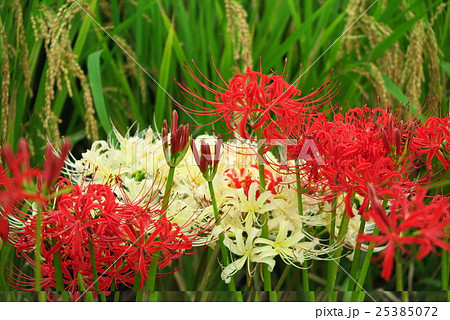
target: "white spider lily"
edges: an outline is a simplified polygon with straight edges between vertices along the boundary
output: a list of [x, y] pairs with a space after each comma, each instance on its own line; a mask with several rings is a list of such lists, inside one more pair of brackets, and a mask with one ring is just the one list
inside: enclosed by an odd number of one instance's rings
[[259, 238], [254, 242], [257, 244], [263, 244], [267, 246], [262, 247], [262, 255], [279, 255], [282, 260], [287, 264], [294, 264], [295, 261], [304, 262], [298, 260], [298, 252], [299, 247], [306, 245], [312, 248], [317, 244], [308, 241], [302, 244], [300, 241], [305, 238], [305, 236], [299, 227], [298, 229], [291, 231], [288, 230], [289, 222], [285, 220], [281, 220], [274, 240]]
[[235, 208], [240, 212], [245, 213], [243, 223], [247, 223], [248, 219], [250, 224], [257, 224], [258, 215], [265, 213], [278, 208], [278, 205], [272, 202], [268, 204], [267, 200], [271, 197], [271, 193], [267, 191], [263, 193], [257, 198], [256, 194], [260, 187], [258, 183], [252, 183], [249, 188], [248, 197], [245, 193], [243, 188], [235, 189], [228, 190], [224, 191], [224, 196], [230, 199], [224, 205], [229, 205]]
[[[275, 265], [275, 260], [273, 259], [276, 254], [262, 254], [264, 248], [255, 246], [255, 241], [260, 234], [261, 230], [253, 227], [245, 229], [231, 228], [226, 234], [224, 238], [224, 243], [232, 253], [240, 257], [223, 269], [221, 277], [226, 283], [230, 282], [232, 276], [237, 272], [242, 269], [247, 262], [247, 271], [249, 275], [253, 274], [254, 270], [250, 270], [250, 262], [259, 263], [266, 263], [269, 267], [269, 271], [272, 271]], [[233, 240], [227, 235], [231, 234], [235, 236]], [[244, 232], [248, 233], [246, 237], [244, 236]]]

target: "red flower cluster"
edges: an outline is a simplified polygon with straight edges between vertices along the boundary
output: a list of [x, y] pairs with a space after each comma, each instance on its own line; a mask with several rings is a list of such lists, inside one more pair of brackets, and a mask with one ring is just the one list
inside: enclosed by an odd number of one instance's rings
[[[352, 217], [355, 195], [363, 199], [359, 207], [359, 214], [363, 214], [366, 219], [372, 219], [380, 231], [380, 235], [361, 235], [357, 241], [374, 241], [376, 246], [387, 245], [379, 258], [384, 258], [382, 277], [387, 280], [391, 276], [396, 246], [406, 252], [405, 244], [417, 245], [420, 251], [417, 257], [421, 259], [433, 251], [435, 246], [450, 251], [450, 246], [443, 240], [449, 237], [449, 233], [445, 231], [450, 222], [448, 197], [436, 196], [427, 205], [425, 199], [426, 191], [424, 187], [432, 180], [439, 180], [449, 167], [450, 117], [444, 118], [431, 117], [422, 124], [417, 118], [406, 122], [399, 120], [397, 114], [379, 108], [371, 109], [365, 107], [351, 109], [343, 115], [336, 114], [332, 122], [323, 114], [306, 114], [302, 117], [284, 118], [267, 127], [264, 131], [266, 138], [271, 139], [283, 138], [290, 142], [297, 140], [297, 144], [286, 144], [288, 159], [298, 159], [298, 165], [292, 169], [302, 174], [302, 182], [309, 191], [310, 195], [329, 200], [343, 197], [346, 211]], [[320, 157], [320, 161], [313, 157], [305, 157], [300, 153], [307, 141], [312, 142]], [[388, 208], [381, 206], [382, 199]]]
[[427, 256], [430, 252], [436, 252], [435, 247], [439, 247], [450, 252], [450, 244], [444, 240], [450, 238], [450, 231], [446, 229], [450, 224], [450, 198], [441, 196], [434, 196], [428, 204], [425, 203], [426, 193], [426, 189], [418, 188], [415, 193], [409, 196], [405, 195], [401, 187], [395, 186], [392, 188], [396, 195], [390, 201], [390, 207], [387, 211], [378, 200], [374, 186], [369, 185], [369, 196], [371, 199], [371, 206], [366, 214], [366, 218], [371, 218], [376, 224], [380, 233], [379, 235], [359, 235], [357, 241], [360, 242], [374, 242], [374, 246], [386, 245], [386, 247], [376, 260], [383, 259], [381, 276], [387, 281], [392, 275], [393, 266], [396, 248], [404, 252], [410, 253], [406, 246], [414, 245], [418, 245], [418, 251], [417, 258], [422, 259]]
[[65, 159], [69, 152], [70, 144], [67, 140], [63, 145], [60, 155], [56, 154], [50, 143], [47, 147], [45, 155], [45, 165], [43, 170], [36, 168], [31, 168], [30, 163], [30, 154], [28, 150], [28, 145], [25, 139], [20, 139], [18, 146], [18, 150], [15, 155], [10, 146], [6, 145], [2, 146], [0, 154], [5, 166], [0, 162], [0, 235], [3, 242], [6, 242], [9, 230], [8, 215], [14, 207], [21, 204], [25, 201], [36, 201], [44, 205], [50, 198], [50, 192], [53, 184], [58, 177], [64, 165]]
[[[72, 186], [68, 180], [64, 179], [58, 183], [58, 188], [74, 188], [71, 192], [61, 196], [43, 212], [43, 263], [42, 267], [43, 279], [43, 290], [56, 291], [56, 275], [54, 265], [54, 253], [60, 252], [65, 291], [80, 291], [84, 287], [88, 290], [95, 290], [97, 278], [99, 291], [108, 291], [122, 284], [128, 287], [133, 287], [137, 274], [140, 274], [139, 288], [142, 289], [150, 264], [155, 263], [161, 268], [167, 267], [173, 259], [178, 259], [191, 248], [195, 235], [187, 235], [181, 227], [167, 219], [163, 211], [133, 203], [120, 203], [108, 185], [90, 184], [84, 187], [78, 185]], [[15, 220], [24, 225], [13, 233], [11, 240], [18, 252], [32, 263], [27, 254], [35, 249], [35, 215], [25, 214], [16, 209], [12, 214]], [[32, 281], [9, 279], [16, 287], [32, 290]], [[93, 254], [97, 268], [96, 274], [92, 274], [92, 261], [91, 254]]]
[[[379, 108], [371, 109], [365, 107], [351, 109], [344, 115], [336, 114], [332, 122], [322, 113], [297, 117], [280, 119], [266, 128], [264, 132], [266, 139], [285, 139], [288, 159], [299, 159], [300, 166], [293, 168], [303, 175], [302, 181], [312, 194], [328, 199], [344, 196], [348, 214], [352, 215], [352, 199], [356, 193], [365, 199], [358, 213], [364, 213], [369, 204], [368, 185], [373, 185], [382, 198], [386, 199], [395, 194], [391, 187], [394, 183], [402, 186], [404, 193], [408, 193], [412, 188], [430, 178], [438, 172], [427, 171], [424, 176], [413, 176], [414, 171], [425, 164], [427, 168], [432, 168], [432, 161], [436, 157], [444, 169], [449, 166], [448, 145], [443, 142], [450, 141], [450, 118], [443, 119], [431, 117], [422, 125], [414, 119], [406, 123], [399, 121], [396, 114]], [[312, 143], [317, 151], [320, 161], [315, 157], [305, 157], [300, 153], [306, 141]]]
[[[193, 68], [187, 65], [186, 69], [190, 76], [203, 88], [214, 95], [214, 99], [208, 99], [198, 94], [196, 90], [190, 88], [183, 84], [178, 83], [184, 92], [193, 97], [190, 101], [200, 109], [196, 110], [185, 106], [180, 106], [186, 111], [195, 115], [215, 115], [218, 119], [213, 122], [223, 120], [230, 131], [237, 131], [244, 139], [249, 138], [248, 125], [255, 131], [264, 127], [274, 120], [271, 118], [293, 117], [306, 112], [313, 112], [332, 99], [339, 89], [333, 85], [331, 90], [325, 91], [331, 84], [330, 76], [317, 90], [303, 96], [301, 90], [290, 84], [280, 75], [266, 75], [261, 72], [254, 71], [249, 68], [242, 74], [236, 74], [228, 83], [223, 79], [218, 69], [215, 70], [223, 82], [224, 86], [219, 86], [208, 79], [196, 68], [204, 79], [200, 79]], [[208, 105], [201, 105], [197, 100]]]
[[427, 156], [425, 161], [427, 169], [432, 170], [432, 160], [435, 156], [439, 160], [445, 170], [449, 170], [449, 160], [446, 155], [450, 154], [450, 117], [443, 118], [435, 117], [431, 117], [426, 120], [424, 124], [417, 128], [415, 138], [411, 142], [412, 148], [416, 153], [418, 155]]
[[[445, 229], [449, 223], [449, 197], [440, 196], [425, 202], [426, 186], [432, 181], [439, 182], [450, 167], [450, 118], [429, 117], [426, 121], [416, 118], [404, 122], [397, 113], [379, 108], [371, 109], [367, 107], [351, 109], [344, 114], [335, 114], [331, 121], [328, 113], [334, 108], [324, 111], [320, 108], [334, 97], [335, 91], [331, 90], [320, 95], [332, 81], [327, 80], [319, 89], [306, 96], [301, 96], [301, 91], [285, 81], [281, 75], [266, 75], [249, 69], [243, 74], [237, 74], [228, 82], [222, 79], [224, 86], [216, 85], [200, 73], [206, 81], [199, 79], [192, 68], [186, 67], [191, 77], [205, 89], [214, 95], [214, 100], [207, 99], [185, 85], [178, 84], [188, 94], [194, 97], [192, 103], [201, 109], [183, 108], [187, 111], [199, 115], [214, 115], [225, 122], [229, 130], [238, 130], [242, 138], [249, 138], [248, 127], [263, 133], [258, 139], [264, 138], [264, 149], [268, 150], [281, 143], [285, 145], [286, 153], [277, 163], [268, 163], [276, 166], [280, 172], [300, 174], [302, 189], [307, 190], [310, 197], [316, 197], [324, 202], [342, 198], [348, 215], [353, 216], [354, 198], [362, 199], [357, 213], [374, 220], [381, 234], [361, 236], [358, 241], [375, 241], [377, 245], [386, 245], [386, 249], [381, 255], [384, 259], [382, 276], [387, 280], [391, 275], [395, 246], [405, 251], [405, 244], [414, 244], [420, 247], [419, 259], [427, 255], [437, 246], [450, 252], [450, 246], [443, 240], [449, 236]], [[227, 174], [232, 184], [239, 188], [253, 183], [251, 176], [231, 170]], [[294, 165], [286, 160], [296, 160]], [[380, 200], [388, 207], [381, 207]]]

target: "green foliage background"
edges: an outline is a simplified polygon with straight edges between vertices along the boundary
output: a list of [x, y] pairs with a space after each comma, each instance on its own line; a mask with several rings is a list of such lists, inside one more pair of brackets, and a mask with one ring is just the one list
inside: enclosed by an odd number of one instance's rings
[[[167, 93], [181, 104], [189, 104], [172, 78], [194, 85], [182, 66], [193, 59], [200, 70], [215, 83], [221, 83], [213, 65], [211, 57], [227, 80], [250, 59], [234, 58], [232, 35], [227, 30], [227, 14], [224, 0], [88, 0], [78, 1], [121, 46], [131, 54], [131, 59], [74, 1], [56, 0], [13, 0], [0, 2], [0, 42], [2, 138], [14, 146], [22, 135], [31, 141], [35, 159], [41, 159], [47, 140], [58, 141], [54, 127], [43, 125], [48, 117], [45, 109], [49, 86], [48, 71], [51, 61], [66, 61], [67, 82], [64, 81], [64, 64], [52, 67], [63, 74], [61, 85], [52, 84], [55, 95], [50, 104], [60, 134], [75, 143], [75, 154], [84, 151], [96, 137], [105, 139], [114, 124], [123, 134], [135, 123], [142, 129], [150, 125], [159, 128], [174, 106]], [[301, 63], [304, 74], [297, 85], [306, 92], [319, 86], [334, 68], [333, 77], [342, 83], [342, 93], [335, 98], [344, 109], [364, 104], [386, 106], [435, 98], [428, 106], [440, 105], [432, 110], [436, 114], [449, 115], [450, 40], [450, 7], [444, 0], [389, 0], [369, 1], [342, 0], [302, 1], [254, 0], [239, 2], [248, 14], [246, 19], [252, 44], [248, 44], [254, 68], [285, 74], [291, 83], [298, 77]], [[178, 273], [178, 280], [171, 276], [164, 286], [171, 290], [171, 283], [178, 283], [178, 288], [192, 289], [200, 279], [202, 262], [201, 254]], [[63, 50], [50, 53], [39, 24], [46, 20], [54, 35], [68, 34], [64, 41], [52, 38]], [[417, 262], [416, 273], [424, 276], [416, 283], [424, 290], [438, 290], [440, 281], [434, 280], [423, 263]], [[287, 290], [295, 290], [298, 273], [292, 272], [285, 280]], [[79, 65], [84, 81], [69, 70], [74, 61]], [[85, 94], [91, 94], [95, 113], [90, 117]], [[402, 52], [402, 61], [388, 60], [394, 52]], [[417, 114], [422, 107], [413, 102], [410, 113]], [[181, 121], [193, 123], [189, 115], [180, 112]], [[439, 269], [440, 260], [429, 261], [433, 271]], [[354, 20], [373, 3], [372, 8], [353, 25]], [[222, 283], [211, 281], [210, 288], [225, 288]], [[368, 289], [376, 290], [376, 283], [367, 279]], [[338, 284], [345, 282], [345, 274], [339, 273]], [[205, 124], [211, 120], [204, 117], [194, 120]], [[406, 83], [399, 81], [403, 73]], [[145, 72], [137, 66], [135, 60], [141, 65]], [[376, 272], [368, 276], [376, 279]]]

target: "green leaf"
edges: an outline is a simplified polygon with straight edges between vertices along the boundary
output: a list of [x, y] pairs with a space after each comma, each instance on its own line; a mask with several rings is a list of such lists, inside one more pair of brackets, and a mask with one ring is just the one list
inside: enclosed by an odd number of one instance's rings
[[158, 125], [162, 124], [165, 114], [169, 114], [170, 114], [170, 110], [166, 113], [167, 99], [168, 94], [164, 88], [167, 88], [170, 73], [170, 69], [172, 53], [173, 41], [174, 31], [173, 26], [169, 29], [169, 33], [165, 45], [160, 70], [159, 84], [157, 93], [156, 97], [155, 108], [155, 116], [156, 124]]
[[[400, 88], [397, 87], [391, 79], [382, 72], [380, 70], [380, 72], [385, 83], [385, 86], [388, 91], [398, 100], [403, 104], [406, 105], [409, 101], [409, 100], [405, 95]], [[418, 111], [416, 107], [410, 103], [409, 104], [409, 105], [413, 113], [413, 114], [417, 114]]]
[[100, 56], [103, 50], [100, 50], [89, 55], [87, 64], [88, 68], [88, 77], [90, 82], [91, 90], [93, 97], [95, 108], [97, 112], [100, 122], [106, 134], [112, 133], [112, 128], [107, 112], [103, 95], [103, 89], [101, 76], [100, 65]]
[[450, 63], [448, 62], [444, 62], [446, 61], [442, 62], [440, 63], [442, 64], [440, 64], [442, 68], [447, 74], [450, 78]]
[[275, 62], [283, 57], [292, 45], [297, 41], [304, 37], [306, 29], [312, 26], [314, 21], [320, 17], [323, 14], [327, 13], [329, 8], [335, 1], [328, 1], [304, 21], [299, 28], [296, 29], [290, 36], [286, 38], [286, 40], [269, 53], [266, 59], [269, 65], [275, 64]]

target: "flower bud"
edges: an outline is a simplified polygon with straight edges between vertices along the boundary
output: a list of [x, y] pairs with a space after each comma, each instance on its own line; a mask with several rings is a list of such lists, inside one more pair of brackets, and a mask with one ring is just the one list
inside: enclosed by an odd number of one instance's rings
[[9, 232], [9, 223], [7, 218], [3, 216], [0, 215], [0, 250], [5, 242], [7, 241]]
[[166, 120], [163, 121], [162, 129], [163, 147], [166, 161], [170, 167], [176, 167], [184, 157], [189, 147], [190, 136], [189, 133], [189, 124], [178, 126], [178, 113], [174, 110], [172, 114], [172, 123], [171, 127], [170, 138], [169, 139], [168, 125]]
[[196, 162], [206, 181], [211, 182], [216, 174], [218, 166], [220, 154], [222, 141], [219, 135], [216, 142], [215, 147], [214, 154], [212, 153], [209, 145], [203, 140], [201, 141], [200, 154], [199, 154], [195, 144], [194, 140], [191, 141], [191, 148]]
[[398, 157], [401, 153], [401, 131], [397, 128], [396, 127], [394, 131], [395, 133], [395, 144], [396, 154]]
[[389, 155], [391, 152], [391, 148], [390, 143], [385, 130], [382, 127], [381, 131], [381, 135], [383, 143], [385, 149], [387, 154]]
[[50, 143], [47, 147], [45, 155], [45, 162], [43, 174], [43, 183], [45, 188], [50, 188], [58, 177], [64, 165], [66, 157], [68, 156], [71, 145], [69, 141], [65, 141], [61, 150], [60, 155], [55, 154], [53, 147]]

